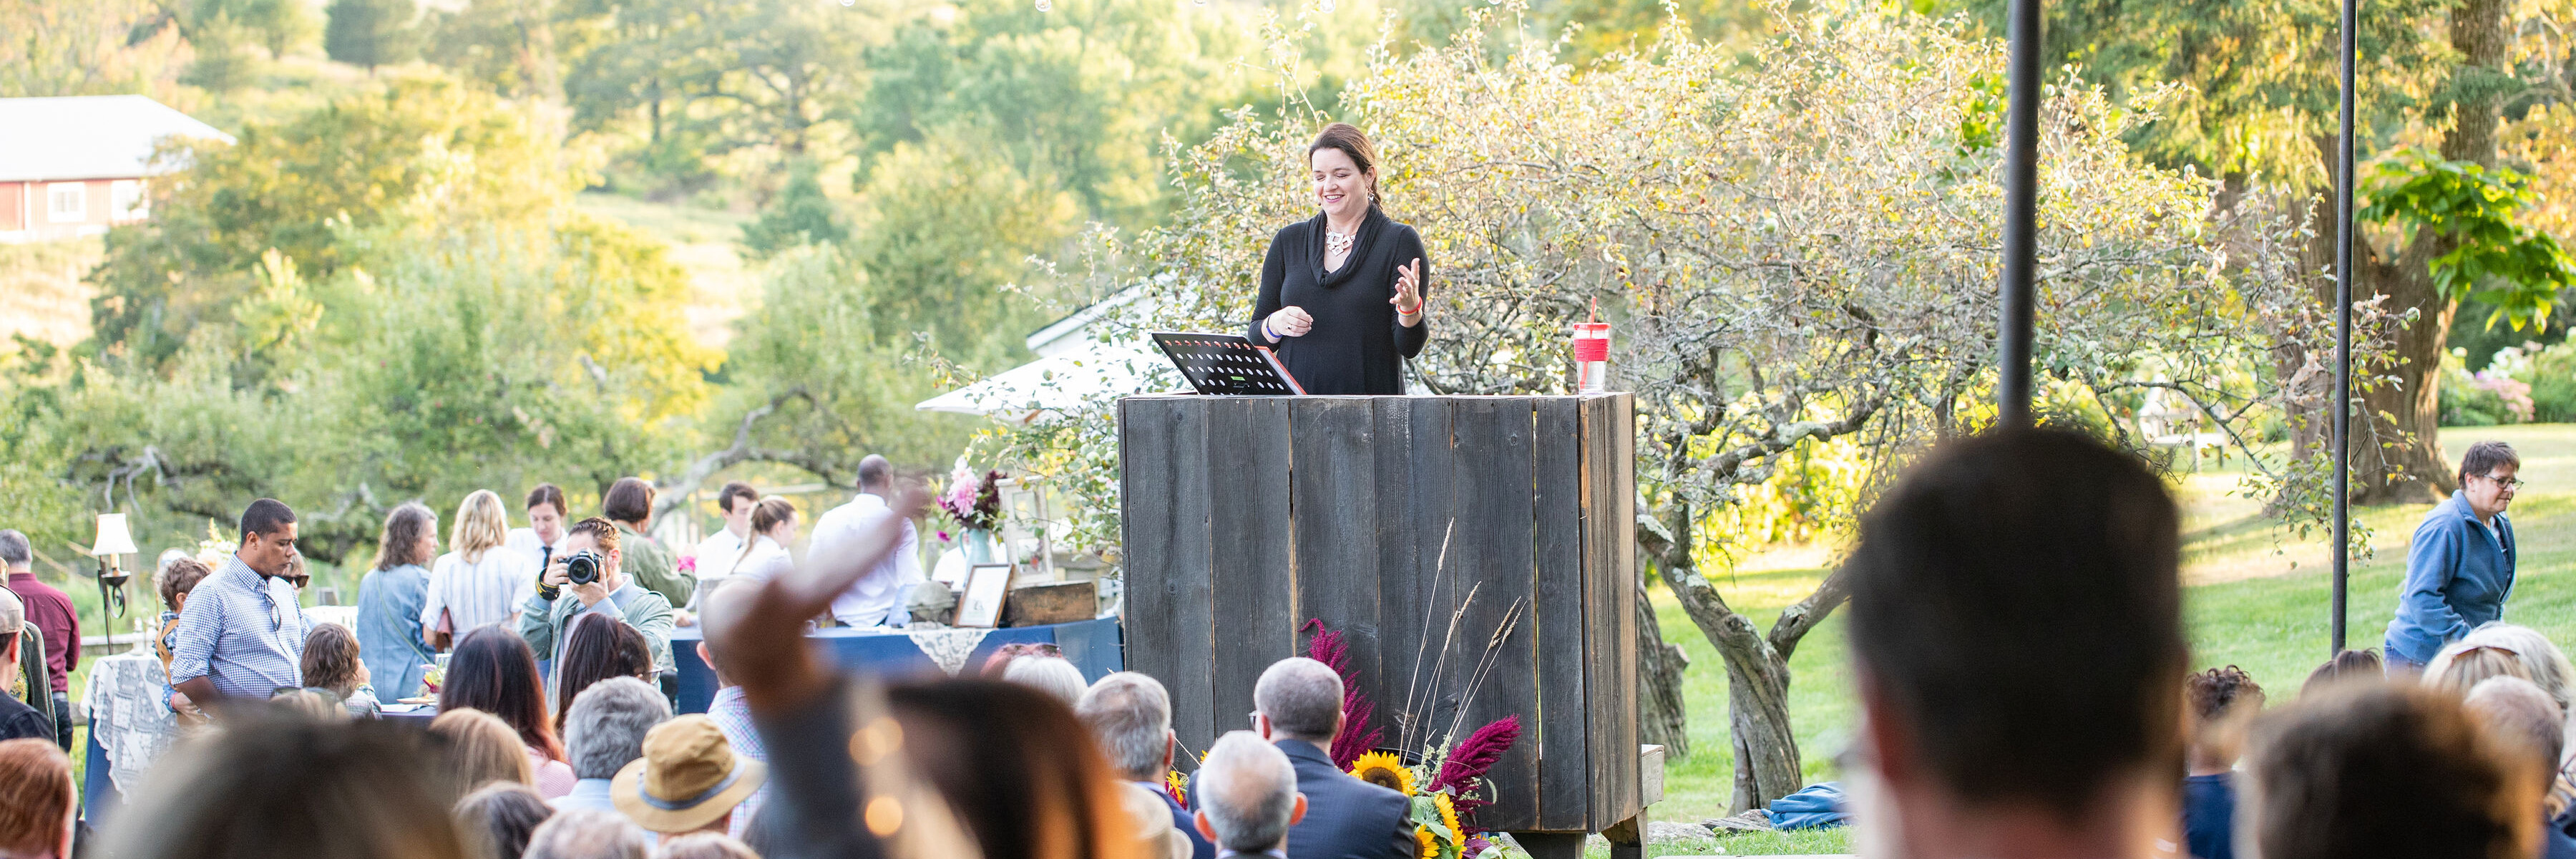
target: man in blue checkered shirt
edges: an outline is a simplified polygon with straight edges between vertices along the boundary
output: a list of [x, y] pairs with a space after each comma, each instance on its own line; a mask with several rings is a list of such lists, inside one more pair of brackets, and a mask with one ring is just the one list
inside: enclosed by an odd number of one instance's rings
[[196, 705], [219, 703], [226, 698], [266, 699], [279, 689], [301, 689], [300, 658], [310, 623], [299, 606], [295, 588], [283, 578], [296, 554], [297, 525], [292, 509], [275, 499], [255, 500], [240, 517], [240, 543], [236, 552], [192, 591], [181, 614], [169, 673], [175, 689]]

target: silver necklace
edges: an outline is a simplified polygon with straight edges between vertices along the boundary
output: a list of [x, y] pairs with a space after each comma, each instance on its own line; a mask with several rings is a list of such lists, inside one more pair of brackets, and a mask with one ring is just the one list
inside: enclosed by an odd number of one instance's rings
[[1341, 233], [1328, 230], [1326, 234], [1326, 239], [1328, 254], [1346, 254], [1351, 250], [1357, 233]]

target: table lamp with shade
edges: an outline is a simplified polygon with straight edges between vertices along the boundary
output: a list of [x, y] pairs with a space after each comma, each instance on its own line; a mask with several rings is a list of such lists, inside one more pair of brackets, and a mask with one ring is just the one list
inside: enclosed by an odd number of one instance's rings
[[126, 605], [122, 588], [130, 578], [121, 568], [121, 555], [139, 552], [131, 537], [126, 514], [111, 513], [98, 515], [96, 535], [89, 553], [98, 560], [99, 568], [97, 578], [102, 596], [102, 611], [111, 621], [105, 624], [109, 646], [113, 647], [113, 619], [125, 615]]

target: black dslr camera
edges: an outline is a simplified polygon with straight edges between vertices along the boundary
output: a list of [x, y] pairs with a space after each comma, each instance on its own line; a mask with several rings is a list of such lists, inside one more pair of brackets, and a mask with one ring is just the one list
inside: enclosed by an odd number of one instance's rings
[[585, 585], [594, 583], [602, 579], [605, 558], [596, 551], [585, 550], [569, 555], [566, 559], [568, 583], [576, 585]]

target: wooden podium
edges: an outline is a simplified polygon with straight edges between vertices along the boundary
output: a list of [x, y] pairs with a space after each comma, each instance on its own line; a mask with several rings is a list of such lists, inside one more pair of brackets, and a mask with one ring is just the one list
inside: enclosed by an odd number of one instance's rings
[[[1413, 716], [1409, 753], [1440, 738], [1458, 720], [1461, 733], [1517, 713], [1524, 734], [1488, 775], [1497, 795], [1470, 825], [1513, 833], [1542, 857], [1580, 840], [1538, 834], [1599, 832], [1636, 816], [1642, 803], [1635, 686], [1633, 403], [1628, 394], [1575, 397], [1291, 397], [1137, 396], [1119, 403], [1127, 666], [1159, 678], [1170, 690], [1178, 739], [1194, 755], [1224, 731], [1249, 728], [1255, 679], [1268, 664], [1305, 651], [1299, 628], [1311, 617], [1346, 635], [1362, 689], [1374, 699], [1386, 746], [1395, 746]], [[1480, 659], [1488, 661], [1480, 687], [1465, 695]], [[1488, 658], [1489, 643], [1514, 615], [1518, 618]]]

